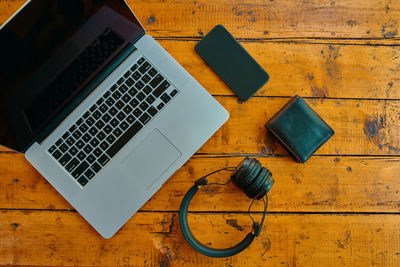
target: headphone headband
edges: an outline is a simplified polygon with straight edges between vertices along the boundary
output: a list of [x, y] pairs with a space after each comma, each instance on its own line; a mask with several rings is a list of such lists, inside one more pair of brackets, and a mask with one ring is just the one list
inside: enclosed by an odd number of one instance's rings
[[[259, 163], [257, 159], [246, 158], [235, 168], [224, 168], [213, 172], [198, 179], [185, 195], [180, 206], [179, 217], [180, 225], [183, 235], [186, 240], [194, 249], [203, 254], [210, 257], [228, 257], [239, 253], [251, 245], [255, 237], [259, 236], [266, 215], [267, 203], [263, 198], [273, 185], [274, 181], [270, 172]], [[253, 232], [251, 232], [238, 244], [232, 247], [224, 249], [216, 249], [208, 247], [199, 242], [193, 235], [190, 230], [187, 219], [187, 215], [189, 204], [193, 197], [198, 191], [200, 187], [210, 185], [227, 185], [230, 181], [232, 181], [245, 192], [248, 197], [253, 199], [249, 207], [249, 215], [253, 222]], [[206, 177], [223, 170], [229, 171], [235, 171], [230, 180], [226, 184], [214, 183], [208, 183]], [[250, 214], [250, 209], [255, 199], [263, 199], [264, 202], [264, 212], [260, 224], [255, 222], [254, 221]]]

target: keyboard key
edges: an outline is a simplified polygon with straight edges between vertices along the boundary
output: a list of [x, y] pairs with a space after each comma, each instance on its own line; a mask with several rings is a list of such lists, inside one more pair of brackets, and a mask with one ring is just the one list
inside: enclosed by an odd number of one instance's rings
[[134, 64], [130, 69], [131, 71], [135, 71], [138, 67], [138, 64]]
[[153, 92], [153, 94], [156, 98], [160, 96], [170, 85], [171, 84], [167, 81], [165, 81], [161, 83]]
[[78, 153], [77, 158], [82, 161], [86, 158], [86, 154], [82, 151]]
[[[103, 98], [106, 99], [111, 95], [110, 91], [107, 91], [104, 95], [103, 93]], [[115, 86], [116, 86], [116, 85], [115, 84]]]
[[75, 169], [72, 173], [72, 175], [74, 178], [78, 178], [89, 166], [87, 162], [84, 161], [76, 168]]
[[164, 78], [159, 74], [157, 74], [157, 76], [153, 78], [153, 79], [150, 83], [150, 85], [154, 88], [155, 88], [161, 83]]
[[150, 106], [145, 102], [143, 102], [140, 104], [140, 108], [144, 111]]
[[103, 130], [106, 134], [108, 134], [112, 131], [112, 127], [109, 125], [108, 125], [104, 127]]
[[100, 120], [96, 122], [95, 126], [99, 129], [102, 129], [100, 128], [104, 127], [105, 123], [101, 120]]
[[90, 112], [88, 110], [83, 116], [84, 119], [86, 119], [90, 116]]
[[114, 107], [113, 107], [109, 110], [109, 114], [112, 116], [113, 116], [119, 111]]
[[165, 105], [165, 104], [161, 102], [157, 107], [158, 110], [161, 110]]
[[89, 144], [87, 145], [83, 148], [84, 151], [89, 154], [93, 149]]
[[125, 83], [128, 87], [132, 87], [134, 83], [134, 80], [132, 78], [128, 78]]
[[131, 74], [131, 71], [128, 70], [124, 75], [124, 78], [128, 78]]
[[79, 139], [82, 135], [80, 131], [78, 130], [76, 130], [72, 135], [75, 139]]
[[90, 141], [91, 137], [90, 134], [86, 133], [82, 138], [85, 143], [86, 141], [86, 143]]
[[135, 88], [131, 88], [128, 92], [132, 97], [136, 95], [138, 92]]
[[69, 137], [66, 141], [66, 143], [70, 146], [72, 146], [73, 145], [75, 141], [73, 137]]
[[115, 100], [111, 97], [107, 99], [106, 102], [108, 106], [112, 106], [115, 102]]
[[99, 108], [99, 110], [103, 113], [104, 113], [108, 110], [108, 106], [104, 104], [102, 104]]
[[58, 146], [60, 146], [62, 144], [62, 140], [60, 137], [60, 140], [59, 138], [55, 144]]
[[67, 139], [70, 134], [71, 133], [67, 132], [65, 133], [64, 133], [62, 137], [63, 139]]
[[116, 103], [116, 106], [119, 110], [123, 108], [125, 104], [120, 100]]
[[148, 85], [144, 87], [146, 88], [143, 89], [143, 92], [147, 95], [151, 93], [153, 89], [149, 86]]
[[115, 83], [110, 89], [112, 92], [116, 90], [118, 87], [117, 83], [116, 85]]
[[133, 112], [133, 114], [136, 116], [134, 117], [139, 117], [142, 113], [142, 111], [138, 108], [136, 108]]
[[61, 152], [65, 153], [68, 149], [68, 146], [64, 143], [58, 148], [62, 151]]
[[88, 129], [88, 127], [84, 122], [79, 128], [82, 133], [85, 133]]
[[155, 100], [155, 98], [151, 95], [149, 95], [146, 99], [146, 101], [150, 104], [152, 104]]
[[145, 62], [145, 60], [142, 56], [137, 63], [140, 65], [144, 62]]
[[96, 173], [100, 171], [101, 170], [101, 166], [96, 162], [91, 165], [91, 169]]
[[114, 142], [116, 139], [111, 133], [106, 139], [109, 144], [110, 142], [110, 144]]
[[102, 131], [100, 131], [97, 135], [97, 139], [102, 140], [106, 137], [106, 134]]
[[74, 158], [66, 165], [66, 169], [68, 172], [72, 172], [75, 168], [76, 167], [78, 166], [79, 162], [79, 160], [75, 158]]
[[88, 180], [84, 177], [83, 176], [79, 178], [78, 181], [81, 185], [81, 186], [85, 186], [88, 182]]
[[108, 163], [110, 159], [105, 155], [102, 155], [98, 160], [99, 163], [103, 166], [104, 166]]
[[89, 112], [94, 112], [96, 110], [97, 106], [95, 103], [94, 106], [93, 104], [89, 110], [91, 111]]
[[54, 145], [50, 147], [48, 151], [50, 153], [52, 153], [56, 150], [56, 146]]
[[100, 145], [100, 147], [104, 150], [106, 150], [109, 146], [109, 144], [105, 141], [103, 141]]
[[92, 126], [94, 124], [95, 120], [91, 117], [86, 120], [86, 124], [89, 126]]
[[90, 180], [94, 177], [95, 173], [90, 169], [86, 169], [88, 170], [84, 173], [85, 178], [89, 180]]
[[54, 158], [58, 160], [61, 156], [62, 154], [59, 150], [55, 150], [57, 151], [53, 151], [55, 152], [52, 154]]
[[146, 73], [151, 67], [151, 66], [148, 62], [144, 62], [140, 67], [139, 70], [142, 74]]
[[135, 80], [137, 80], [141, 78], [141, 74], [137, 71], [132, 74], [132, 78]]
[[126, 105], [123, 110], [125, 113], [129, 114], [133, 109], [130, 107], [132, 106]]
[[72, 156], [76, 156], [75, 155], [78, 151], [78, 149], [74, 146], [75, 147], [71, 147], [69, 150], [69, 152]]
[[116, 100], [117, 100], [122, 96], [120, 92], [119, 91], [115, 91], [112, 95], [112, 97]]
[[74, 126], [70, 127], [69, 131], [71, 132], [71, 133], [75, 131], [77, 127], [76, 125], [72, 125]]
[[152, 116], [154, 117], [157, 113], [158, 112], [156, 108], [152, 106], [148, 109], [148, 113]]
[[110, 148], [106, 151], [107, 155], [112, 158], [132, 137], [138, 133], [143, 126], [138, 122], [135, 122]]
[[104, 102], [104, 98], [100, 97], [97, 101], [96, 104], [99, 105], [100, 105]]
[[171, 97], [174, 97], [178, 92], [175, 88], [170, 94]]
[[139, 101], [142, 101], [146, 96], [141, 92], [136, 96]]
[[136, 119], [132, 116], [134, 115], [129, 115], [126, 120], [129, 124], [132, 124], [135, 120]]
[[123, 84], [119, 87], [119, 91], [122, 93], [120, 94], [124, 94], [128, 89], [128, 87], [124, 84]]
[[139, 102], [139, 101], [135, 98], [130, 101], [130, 105], [135, 108], [136, 107], [138, 106]]
[[102, 150], [98, 148], [96, 148], [93, 152], [93, 154], [97, 157], [98, 157], [102, 154]]
[[84, 142], [82, 140], [78, 140], [76, 144], [76, 146], [79, 150], [80, 149], [84, 146]]
[[119, 127], [124, 131], [129, 127], [128, 123], [124, 121], [124, 122], [121, 123]]
[[141, 81], [145, 84], [148, 83], [151, 79], [152, 78], [148, 75], [146, 74], [142, 77]]
[[90, 142], [90, 143], [92, 147], [96, 147], [100, 142], [99, 141], [95, 136]]
[[152, 118], [146, 113], [144, 113], [139, 119], [143, 124], [147, 124], [147, 122]]
[[102, 120], [106, 123], [110, 121], [111, 120], [111, 116], [108, 114], [104, 114], [102, 118]]
[[96, 159], [96, 157], [92, 154], [90, 154], [87, 158], [87, 159], [89, 163], [93, 163]]
[[59, 163], [64, 166], [65, 166], [72, 157], [67, 153], [59, 159]]
[[93, 136], [94, 136], [98, 133], [98, 129], [97, 129], [94, 127], [92, 127], [89, 131], [89, 133]]
[[83, 119], [81, 117], [76, 123], [78, 126], [82, 123], [83, 123]]
[[171, 99], [169, 95], [165, 93], [161, 96], [161, 100], [165, 103], [168, 103]]
[[122, 133], [122, 131], [118, 128], [117, 128], [113, 131], [113, 135], [118, 138]]
[[133, 97], [129, 96], [129, 94], [125, 94], [122, 98], [122, 100], [126, 103], [128, 103], [132, 98]]
[[112, 127], [116, 128], [115, 127], [119, 124], [119, 121], [115, 118], [113, 119], [112, 119], [110, 123]]
[[125, 80], [122, 76], [117, 82], [118, 85], [121, 85], [124, 81]]
[[135, 84], [135, 88], [139, 90], [141, 90], [144, 86], [144, 84], [140, 81], [139, 81]]
[[93, 113], [92, 117], [93, 115], [94, 119], [98, 120], [101, 116], [102, 114], [97, 110]]
[[123, 113], [122, 111], [118, 113], [117, 117], [120, 121], [124, 120], [126, 116], [124, 112]]
[[151, 68], [148, 72], [148, 74], [152, 77], [154, 77], [158, 72], [153, 68]]

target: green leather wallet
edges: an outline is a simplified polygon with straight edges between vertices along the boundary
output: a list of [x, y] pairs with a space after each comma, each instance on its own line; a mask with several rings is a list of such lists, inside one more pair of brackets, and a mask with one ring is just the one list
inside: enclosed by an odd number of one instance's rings
[[330, 137], [334, 135], [334, 131], [300, 96], [295, 96], [276, 114], [269, 120], [265, 126], [269, 131], [279, 142], [296, 161], [303, 163], [309, 159], [319, 147], [329, 140]]

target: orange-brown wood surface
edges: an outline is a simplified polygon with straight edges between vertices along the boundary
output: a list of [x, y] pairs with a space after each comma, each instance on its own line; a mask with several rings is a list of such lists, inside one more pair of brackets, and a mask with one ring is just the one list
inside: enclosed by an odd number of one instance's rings
[[[25, 159], [22, 155], [0, 146], [0, 265], [159, 266], [400, 266], [400, 37], [400, 1], [340, 0], [304, 1], [286, 0], [138, 0], [128, 2], [149, 33], [230, 112], [230, 119], [142, 208], [112, 239], [103, 239], [45, 180]], [[178, 212], [183, 196], [197, 178], [219, 168], [237, 165], [244, 156], [254, 156], [272, 171], [276, 182], [269, 194], [269, 211], [263, 231], [248, 249], [236, 256], [224, 259], [208, 258], [194, 251], [185, 241], [179, 227]], [[223, 24], [270, 74], [271, 80], [249, 101], [240, 102], [230, 90], [194, 51], [194, 46], [215, 24]], [[203, 189], [191, 202], [189, 219], [192, 230], [201, 242], [217, 248], [234, 245], [251, 230], [251, 221], [247, 214], [249, 199], [231, 184], [224, 187], [213, 186]], [[263, 125], [295, 94], [302, 96], [335, 130], [335, 134], [305, 165], [294, 162], [280, 145], [270, 137]], [[0, 0], [0, 24], [4, 23], [25, 1]], [[208, 180], [223, 182], [228, 180], [228, 175], [218, 174]], [[253, 216], [260, 219], [261, 203], [255, 203]]]

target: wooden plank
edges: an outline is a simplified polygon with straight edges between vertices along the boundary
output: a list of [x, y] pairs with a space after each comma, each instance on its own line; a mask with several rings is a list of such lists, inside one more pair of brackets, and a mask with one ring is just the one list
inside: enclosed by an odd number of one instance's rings
[[[73, 265], [85, 266], [89, 265], [110, 266], [122, 265], [133, 266], [291, 266], [398, 266], [400, 262], [400, 244], [398, 240], [400, 223], [397, 215], [321, 215], [317, 214], [307, 215], [287, 214], [267, 215], [265, 228], [261, 234], [244, 253], [228, 258], [209, 258], [194, 251], [184, 240], [179, 227], [178, 213], [139, 213], [124, 226], [113, 238], [106, 240], [101, 237], [75, 213], [68, 212], [18, 211], [2, 211], [0, 215], [0, 264], [27, 265]], [[251, 229], [251, 219], [245, 214], [189, 214], [189, 220], [192, 230], [201, 242], [208, 243], [212, 246], [219, 248], [231, 246], [240, 241]]]
[[[317, 212], [322, 210], [332, 212], [400, 212], [398, 173], [400, 169], [400, 158], [354, 157], [313, 157], [305, 164], [299, 164], [288, 158], [270, 158], [258, 158], [263, 165], [270, 169], [276, 182], [269, 195], [269, 210], [276, 212]], [[70, 205], [25, 161], [22, 155], [0, 155], [0, 209], [71, 209]], [[242, 157], [194, 157], [186, 164], [142, 207], [141, 211], [177, 211], [185, 193], [192, 186], [194, 181], [202, 176], [215, 170], [229, 166], [235, 166], [241, 161]], [[191, 203], [190, 210], [199, 211], [247, 211], [250, 201], [244, 194], [232, 184], [223, 187], [215, 186], [203, 189], [196, 196]], [[226, 182], [229, 178], [229, 173], [222, 173], [209, 178], [209, 181]], [[262, 202], [255, 204], [254, 209], [262, 211]]]
[[[151, 35], [158, 37], [184, 37], [203, 36], [217, 24], [223, 24], [236, 38], [291, 38], [295, 37], [332, 38], [398, 38], [400, 24], [398, 20], [400, 13], [400, 2], [393, 1], [332, 0], [310, 1], [283, 0], [277, 1], [251, 0], [199, 0], [195, 1], [179, 0], [166, 0], [136, 1], [130, 0], [128, 2], [141, 22]], [[4, 0], [0, 2], [0, 23], [4, 23], [25, 1]]]
[[[323, 146], [317, 151], [315, 155], [400, 155], [400, 136], [399, 132], [400, 126], [398, 100], [353, 100], [331, 99], [306, 99], [307, 103], [335, 130], [335, 135]], [[254, 97], [243, 103], [239, 103], [235, 97], [216, 96], [216, 99], [230, 112], [230, 120], [198, 151], [200, 153], [223, 154], [227, 153], [264, 154], [277, 154], [282, 155], [286, 154], [282, 147], [268, 135], [264, 126], [266, 122], [288, 102], [289, 98]]]
[[[356, 98], [392, 99], [400, 99], [400, 84], [398, 74], [400, 70], [400, 52], [399, 47], [383, 46], [340, 45], [322, 44], [282, 43], [250, 42], [241, 42], [245, 48], [270, 75], [270, 81], [258, 91], [257, 96], [289, 96], [300, 95], [305, 97]], [[160, 44], [198, 81], [213, 95], [234, 95], [229, 88], [204, 62], [193, 49], [197, 41], [187, 41], [159, 40]]]

